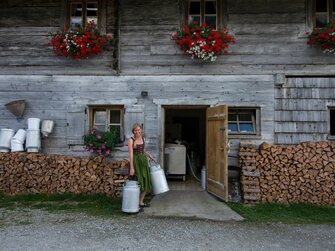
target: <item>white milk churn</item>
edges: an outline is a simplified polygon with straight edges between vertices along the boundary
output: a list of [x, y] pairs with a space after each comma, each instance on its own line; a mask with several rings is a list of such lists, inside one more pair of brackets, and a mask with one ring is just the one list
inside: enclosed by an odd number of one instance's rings
[[[166, 177], [163, 170], [160, 166], [160, 165], [155, 162], [151, 160], [150, 161], [150, 167], [151, 179], [153, 190], [154, 195], [162, 193], [169, 191], [169, 188], [167, 182]], [[152, 162], [156, 163], [153, 165], [151, 165]]]
[[40, 119], [38, 118], [29, 118], [27, 119], [28, 129], [33, 130], [39, 130], [40, 128]]
[[206, 189], [206, 170], [205, 166], [203, 166], [201, 172], [201, 186], [203, 191], [207, 190]]
[[139, 212], [139, 204], [140, 188], [138, 182], [134, 180], [127, 180], [126, 183], [123, 188], [122, 203], [122, 211], [126, 213], [135, 213]]
[[11, 139], [14, 135], [14, 130], [10, 129], [0, 129], [0, 152], [9, 152], [10, 150], [10, 143]]

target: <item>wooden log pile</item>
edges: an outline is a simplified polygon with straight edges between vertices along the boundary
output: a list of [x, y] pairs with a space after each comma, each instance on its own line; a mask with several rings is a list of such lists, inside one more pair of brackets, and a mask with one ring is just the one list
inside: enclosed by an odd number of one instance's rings
[[256, 157], [256, 165], [260, 172], [261, 201], [266, 202], [291, 203], [308, 203], [322, 205], [335, 205], [335, 142], [307, 142], [298, 145], [286, 146], [271, 145], [260, 149], [260, 153]]
[[64, 193], [102, 193], [114, 196], [121, 196], [122, 192], [122, 185], [128, 177], [128, 160], [117, 161], [104, 158], [100, 156], [93, 158], [86, 157], [82, 158], [58, 155], [50, 155], [39, 153], [0, 153], [0, 194], [12, 195], [32, 193], [43, 193], [47, 194]]
[[253, 143], [241, 142], [239, 152], [239, 160], [241, 168], [241, 187], [243, 198], [244, 203], [249, 204], [254, 204], [260, 201], [261, 198], [260, 193], [260, 184], [259, 179], [260, 173], [256, 165], [256, 160], [257, 152], [256, 145]]

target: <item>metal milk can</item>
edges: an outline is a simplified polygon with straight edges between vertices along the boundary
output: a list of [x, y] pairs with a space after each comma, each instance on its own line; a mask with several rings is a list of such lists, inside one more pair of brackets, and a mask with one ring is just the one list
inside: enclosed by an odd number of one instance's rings
[[[169, 191], [169, 188], [167, 182], [166, 177], [163, 170], [160, 166], [160, 165], [153, 161], [149, 161], [150, 165], [151, 180], [154, 194], [158, 194], [163, 193]], [[152, 165], [152, 163], [153, 162], [156, 164]]]
[[123, 188], [122, 197], [122, 212], [129, 213], [138, 213], [140, 209], [140, 186], [139, 186], [137, 181], [135, 180], [128, 180], [127, 179], [126, 184]]

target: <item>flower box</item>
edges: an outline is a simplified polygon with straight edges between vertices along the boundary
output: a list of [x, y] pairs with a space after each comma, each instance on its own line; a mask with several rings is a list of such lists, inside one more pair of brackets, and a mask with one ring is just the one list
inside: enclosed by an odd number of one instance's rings
[[192, 59], [200, 59], [206, 61], [214, 61], [217, 59], [217, 55], [222, 54], [227, 54], [228, 52], [229, 43], [235, 44], [235, 40], [233, 36], [228, 34], [227, 28], [220, 31], [216, 30], [204, 23], [200, 25], [196, 22], [192, 23], [187, 23], [174, 33], [172, 36], [172, 38], [178, 46], [179, 45], [184, 54], [191, 55]]
[[58, 56], [63, 56], [69, 58], [78, 59], [82, 58], [83, 59], [91, 58], [95, 55], [99, 54], [110, 44], [112, 40], [110, 35], [102, 35], [97, 28], [93, 21], [86, 24], [85, 28], [79, 28], [75, 30], [71, 30], [65, 27], [62, 31], [58, 31], [54, 33], [49, 33], [51, 40], [48, 44], [53, 47], [54, 53]]
[[320, 28], [314, 28], [312, 32], [305, 32], [308, 36], [308, 41], [307, 43], [312, 46], [312, 45], [321, 46], [322, 49], [324, 53], [335, 54], [335, 21], [333, 22], [328, 24], [324, 27]]

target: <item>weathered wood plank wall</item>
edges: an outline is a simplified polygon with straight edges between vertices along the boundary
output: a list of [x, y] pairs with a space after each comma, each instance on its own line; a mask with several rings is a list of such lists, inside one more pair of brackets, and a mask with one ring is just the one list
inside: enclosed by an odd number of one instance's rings
[[287, 79], [287, 82], [280, 88], [276, 89], [275, 96], [275, 142], [282, 144], [294, 144], [306, 141], [320, 141], [327, 140], [329, 133], [329, 111], [328, 106], [333, 107], [335, 106], [335, 78], [331, 78], [327, 77], [323, 78], [319, 77], [309, 78], [293, 77]]
[[[166, 0], [162, 1], [150, 0], [137, 1], [133, 0], [106, 0], [107, 33], [116, 34], [120, 24], [120, 49], [120, 61], [121, 77], [114, 76], [113, 65], [115, 64], [113, 48], [102, 55], [90, 60], [70, 60], [54, 56], [52, 50], [48, 48], [45, 36], [47, 32], [59, 29], [62, 23], [64, 0], [35, 0], [31, 1], [15, 0], [0, 1], [0, 126], [17, 129], [25, 126], [25, 120], [19, 122], [5, 109], [4, 104], [15, 99], [27, 99], [28, 105], [24, 118], [39, 117], [43, 119], [54, 119], [56, 123], [55, 133], [49, 138], [42, 141], [45, 152], [75, 154], [67, 145], [67, 110], [69, 105], [112, 104], [130, 106], [137, 104], [144, 105], [146, 131], [150, 138], [149, 147], [157, 153], [160, 139], [159, 123], [161, 124], [159, 110], [161, 105], [176, 104], [210, 105], [223, 104], [261, 108], [261, 137], [250, 139], [258, 142], [265, 141], [279, 143], [297, 143], [303, 140], [324, 140], [327, 133], [327, 112], [324, 105], [329, 102], [334, 104], [334, 84], [332, 80], [290, 78], [282, 88], [274, 89], [274, 74], [281, 73], [291, 76], [300, 75], [328, 75], [335, 74], [335, 56], [322, 54], [319, 49], [307, 47], [305, 31], [309, 29], [306, 25], [305, 0], [256, 0], [252, 1], [240, 0], [226, 0], [226, 18], [228, 28], [236, 37], [236, 45], [231, 46], [229, 55], [221, 56], [215, 63], [205, 63], [193, 60], [181, 54], [178, 48], [170, 38], [171, 34], [180, 24], [180, 0]], [[149, 98], [143, 100], [140, 95], [141, 90], [149, 91]], [[238, 151], [238, 140], [232, 142], [232, 151]], [[126, 150], [122, 147], [117, 154], [121, 157], [126, 155]], [[116, 16], [117, 4], [119, 3], [120, 16]]]
[[[274, 98], [273, 75], [265, 75], [235, 76], [231, 75], [223, 76], [193, 76], [189, 75], [181, 76], [167, 76], [163, 79], [159, 76], [123, 76], [119, 77], [107, 76], [94, 76], [90, 77], [84, 76], [23, 76], [8, 75], [0, 77], [0, 122], [1, 128], [12, 128], [16, 130], [20, 128], [27, 128], [26, 119], [30, 117], [38, 117], [42, 119], [55, 119], [55, 130], [49, 137], [42, 140], [43, 152], [77, 155], [81, 155], [82, 151], [74, 152], [69, 147], [67, 143], [67, 126], [67, 107], [73, 104], [86, 107], [91, 104], [123, 104], [126, 109], [125, 116], [128, 116], [127, 108], [137, 103], [144, 106], [145, 124], [144, 128], [147, 135], [148, 149], [158, 156], [161, 137], [159, 132], [161, 125], [160, 114], [160, 107], [167, 104], [190, 105], [214, 105], [227, 104], [231, 106], [242, 106], [257, 107], [261, 108], [262, 137], [255, 137], [248, 140], [264, 141], [273, 142], [273, 133], [274, 123], [273, 119], [274, 109], [273, 102]], [[26, 99], [27, 107], [22, 121], [17, 121], [15, 117], [5, 108], [5, 104], [15, 99]], [[119, 148], [115, 155], [119, 158], [127, 157], [127, 146]], [[140, 92], [145, 89], [150, 95], [146, 98], [142, 98]], [[232, 153], [238, 148], [238, 141], [233, 141]]]
[[306, 24], [306, 0], [300, 0], [293, 1], [287, 0], [274, 0], [270, 1], [260, 0], [251, 1], [241, 0], [227, 0], [226, 12], [227, 28], [236, 36], [236, 44], [231, 46], [229, 55], [219, 57], [216, 62], [206, 63], [193, 60], [181, 53], [170, 37], [179, 25], [179, 1], [173, 0], [158, 1], [148, 0], [139, 1], [125, 0], [120, 3], [121, 15], [121, 69], [123, 74], [268, 74], [273, 72], [291, 74], [335, 74], [335, 58], [330, 55], [324, 55], [318, 48], [310, 48], [307, 43], [306, 31], [310, 31]]
[[[217, 62], [205, 64], [191, 59], [181, 54], [178, 47], [170, 38], [171, 34], [178, 28], [180, 20], [180, 0], [166, 0], [162, 1], [148, 0], [139, 1], [131, 0], [106, 0], [106, 8], [107, 32], [114, 34], [120, 23], [120, 30], [121, 68], [122, 74], [144, 74], [148, 75], [157, 74], [270, 74], [276, 72], [282, 72], [288, 74], [335, 74], [335, 58], [330, 55], [322, 54], [320, 49], [308, 47], [305, 32], [309, 30], [306, 19], [306, 0], [273, 0], [269, 1], [263, 0], [248, 1], [244, 0], [228, 0], [224, 1], [227, 12], [223, 14], [227, 22], [227, 26], [236, 38], [236, 44], [231, 46], [229, 55], [219, 57]], [[34, 1], [12, 0], [5, 0], [0, 2], [0, 71], [4, 74], [75, 74], [98, 75], [114, 75], [113, 64], [115, 65], [112, 48], [101, 56], [89, 61], [81, 60], [69, 60], [54, 56], [47, 44], [45, 36], [48, 32], [59, 29], [63, 21], [65, 0], [38, 0]], [[120, 6], [120, 18], [116, 10], [118, 1]]]
[[[89, 60], [73, 60], [55, 56], [51, 47], [48, 46], [48, 40], [47, 33], [62, 29], [63, 17], [67, 16], [65, 15], [62, 5], [66, 5], [66, 0], [36, 0], [32, 1], [16, 0], [5, 0], [0, 2], [0, 74], [70, 74], [113, 75], [113, 64], [115, 60], [113, 57], [114, 48], [112, 46], [101, 55]], [[108, 1], [107, 6], [107, 25], [106, 29], [107, 33], [114, 34], [115, 26], [114, 1]]]

